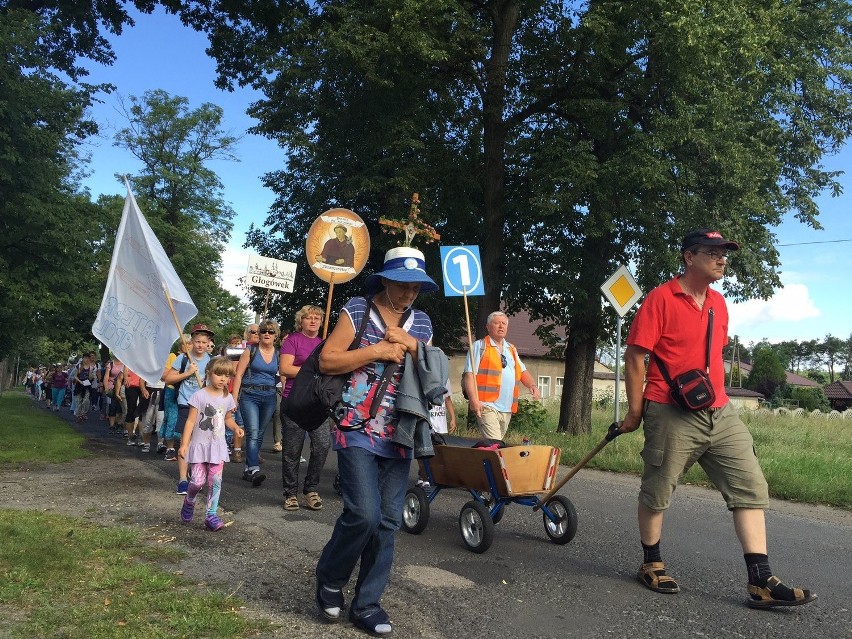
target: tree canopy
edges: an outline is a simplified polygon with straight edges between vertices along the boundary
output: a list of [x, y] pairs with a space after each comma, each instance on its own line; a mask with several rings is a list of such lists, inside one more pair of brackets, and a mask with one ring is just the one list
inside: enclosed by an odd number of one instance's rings
[[[91, 343], [91, 325], [101, 298], [122, 206], [120, 197], [102, 197], [96, 203], [80, 186], [86, 160], [78, 152], [80, 142], [97, 131], [97, 125], [86, 116], [92, 101], [113, 87], [87, 83], [83, 60], [109, 65], [115, 57], [104, 34], [120, 34], [124, 25], [133, 23], [125, 9], [132, 4], [145, 13], [153, 8], [154, 1], [72, 3], [55, 0], [28, 2], [14, 0], [0, 3], [0, 221], [0, 332], [5, 336], [0, 348], [0, 359], [11, 352], [54, 357], [57, 343], [74, 349]], [[211, 104], [190, 111], [184, 99], [155, 92], [130, 101], [130, 127], [122, 133], [121, 143], [138, 155], [147, 169], [140, 174], [137, 186], [149, 198], [144, 201], [159, 237], [173, 240], [172, 258], [198, 304], [203, 320], [231, 331], [242, 329], [246, 312], [239, 300], [218, 285], [222, 246], [230, 235], [233, 212], [223, 200], [219, 180], [204, 164], [209, 158], [227, 156], [235, 138], [219, 130], [222, 110]], [[149, 134], [148, 147], [142, 134]]]
[[267, 223], [250, 239], [255, 246], [299, 251], [308, 221], [330, 204], [350, 206], [372, 222], [404, 194], [419, 190], [432, 205], [428, 218], [451, 243], [480, 243], [486, 286], [478, 311], [480, 332], [487, 313], [501, 305], [567, 328], [566, 369], [560, 427], [576, 432], [589, 429], [593, 361], [597, 339], [612, 326], [603, 310], [598, 287], [621, 262], [632, 265], [645, 291], [678, 270], [676, 247], [687, 229], [708, 225], [744, 242], [724, 287], [733, 298], [766, 297], [780, 284], [773, 230], [787, 214], [818, 228], [817, 193], [839, 190], [835, 174], [821, 167], [823, 155], [836, 151], [850, 133], [850, 5], [843, 0], [767, 3], [726, 0], [714, 3], [661, 0], [633, 3], [599, 1], [427, 0], [356, 2], [233, 3], [171, 0], [185, 20], [209, 34], [221, 86], [252, 85], [265, 95], [250, 111], [259, 121], [257, 131], [280, 141], [291, 156], [287, 168], [266, 178], [279, 197]]
[[[109, 88], [84, 83], [86, 72], [77, 62], [83, 58], [104, 62], [111, 60], [111, 52], [99, 28], [116, 33], [130, 20], [119, 2], [107, 1], [84, 7], [65, 2], [10, 2], [0, 5], [0, 332], [5, 336], [0, 348], [0, 359], [14, 349], [28, 333], [64, 339], [87, 332], [96, 307], [99, 243], [100, 211], [79, 188], [78, 143], [96, 131], [96, 124], [86, 118], [86, 110], [96, 93]], [[136, 3], [143, 10], [147, 3]]]

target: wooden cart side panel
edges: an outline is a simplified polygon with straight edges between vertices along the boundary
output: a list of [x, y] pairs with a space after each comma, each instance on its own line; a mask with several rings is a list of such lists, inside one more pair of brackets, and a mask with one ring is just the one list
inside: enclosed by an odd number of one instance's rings
[[555, 482], [559, 466], [559, 463], [561, 455], [561, 449], [554, 447], [551, 450], [551, 457], [548, 465], [544, 488], [545, 491], [550, 491]]
[[435, 447], [435, 456], [429, 459], [430, 470], [436, 483], [442, 486], [467, 488], [475, 490], [490, 490], [484, 467], [486, 460], [490, 465], [499, 495], [509, 497], [546, 492], [553, 484], [559, 466], [560, 449], [548, 446], [518, 446], [495, 450], [485, 450], [445, 445]]
[[508, 496], [518, 496], [545, 492], [558, 466], [559, 449], [550, 446], [536, 445], [508, 447], [500, 450], [507, 476], [511, 479], [511, 491]]
[[468, 488], [475, 490], [490, 490], [484, 465], [486, 461], [490, 464], [498, 491], [502, 495], [508, 494], [499, 457], [495, 451], [443, 445], [435, 447], [435, 456], [429, 459], [430, 470], [435, 481], [440, 485], [444, 486]]

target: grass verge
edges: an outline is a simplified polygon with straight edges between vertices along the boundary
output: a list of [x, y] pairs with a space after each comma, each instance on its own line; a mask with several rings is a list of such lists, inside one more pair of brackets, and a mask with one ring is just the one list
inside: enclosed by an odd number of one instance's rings
[[245, 637], [256, 633], [260, 624], [239, 614], [239, 602], [214, 592], [199, 592], [199, 587], [140, 559], [143, 555], [149, 560], [169, 560], [174, 552], [143, 545], [135, 531], [115, 527], [103, 528], [82, 521], [49, 514], [0, 510], [0, 607], [6, 612], [7, 628], [13, 637], [42, 637], [46, 636], [93, 639], [118, 636], [133, 638], [164, 637]]
[[[786, 500], [852, 509], [852, 422], [845, 420], [827, 420], [823, 418], [747, 414], [742, 417], [752, 434], [756, 450], [772, 496]], [[557, 432], [558, 403], [549, 402], [545, 404], [547, 415], [533, 425], [526, 425], [523, 430], [509, 426], [508, 443], [519, 443], [525, 435], [534, 443], [560, 447], [563, 466], [576, 464], [603, 439], [612, 420], [612, 410], [593, 410], [591, 434], [574, 436]], [[588, 467], [613, 472], [640, 474], [643, 466], [640, 454], [644, 440], [641, 431], [620, 435], [589, 462]], [[682, 483], [712, 486], [704, 472], [696, 463], [682, 478]], [[464, 425], [466, 420], [466, 402], [456, 405], [458, 425]], [[458, 434], [478, 438], [478, 432], [465, 431]]]
[[0, 398], [0, 413], [4, 417], [0, 421], [0, 441], [4, 442], [0, 450], [0, 464], [16, 464], [36, 462], [51, 463], [61, 463], [87, 456], [88, 452], [84, 450], [85, 437], [72, 429], [53, 413], [38, 406], [32, 398], [19, 392], [5, 392]]
[[[157, 565], [175, 560], [175, 551], [143, 544], [139, 532], [119, 527], [100, 527], [81, 520], [43, 513], [0, 509], [0, 617], [5, 620], [0, 634], [5, 637], [53, 637], [96, 639], [111, 637], [144, 638], [199, 637], [228, 638], [253, 636], [269, 624], [245, 618], [240, 612], [241, 601], [184, 580]], [[24, 463], [55, 463], [69, 461], [89, 455], [82, 447], [86, 439], [53, 414], [35, 405], [31, 398], [15, 391], [0, 395], [0, 442], [0, 463], [11, 468]]]

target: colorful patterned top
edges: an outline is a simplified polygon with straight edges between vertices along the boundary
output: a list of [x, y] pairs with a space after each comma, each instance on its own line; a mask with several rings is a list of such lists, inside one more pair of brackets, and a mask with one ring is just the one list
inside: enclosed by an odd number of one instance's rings
[[205, 387], [192, 394], [189, 400], [189, 405], [196, 408], [198, 412], [192, 433], [186, 459], [187, 463], [212, 463], [229, 462], [229, 457], [227, 443], [225, 437], [225, 417], [228, 411], [234, 410], [236, 406], [230, 393], [224, 396], [209, 392]]
[[[348, 432], [333, 428], [334, 450], [354, 446], [367, 449], [378, 456], [392, 458], [411, 458], [411, 450], [398, 447], [391, 442], [397, 423], [394, 407], [398, 385], [402, 375], [403, 366], [400, 366], [388, 386], [375, 418], [367, 422], [363, 430]], [[341, 425], [357, 424], [369, 416], [372, 399], [387, 362], [372, 362], [353, 371], [343, 390], [342, 400], [347, 407]], [[363, 318], [368, 317], [369, 322], [361, 339], [361, 348], [376, 344], [384, 338], [385, 330], [384, 323], [374, 310], [369, 312], [368, 301], [361, 296], [349, 300], [342, 310], [349, 316], [356, 333]], [[423, 311], [413, 310], [403, 328], [418, 341], [428, 343], [432, 340], [433, 330], [430, 318]]]

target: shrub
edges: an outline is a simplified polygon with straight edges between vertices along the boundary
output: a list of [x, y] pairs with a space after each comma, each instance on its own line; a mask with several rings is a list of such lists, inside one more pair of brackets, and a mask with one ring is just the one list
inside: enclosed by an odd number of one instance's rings
[[521, 398], [518, 404], [518, 411], [511, 419], [510, 429], [521, 432], [528, 433], [540, 429], [548, 420], [548, 414], [546, 409], [541, 402], [529, 399]]
[[817, 409], [826, 412], [830, 411], [830, 405], [822, 388], [808, 387], [790, 387], [789, 398], [798, 402], [798, 406], [808, 411]]

